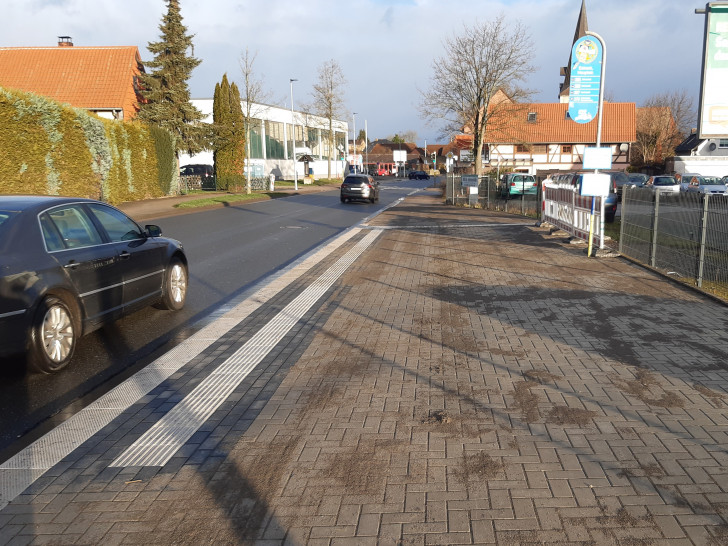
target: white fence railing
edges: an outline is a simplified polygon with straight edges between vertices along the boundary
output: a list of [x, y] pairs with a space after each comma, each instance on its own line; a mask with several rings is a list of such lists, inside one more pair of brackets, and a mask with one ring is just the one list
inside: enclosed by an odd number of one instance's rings
[[[592, 197], [579, 195], [578, 188], [570, 185], [547, 183], [543, 185], [542, 221], [547, 222], [583, 240], [588, 241], [590, 228], [590, 219], [592, 203]], [[595, 205], [594, 234], [593, 242], [600, 248], [604, 248], [604, 221], [603, 198], [596, 197]]]

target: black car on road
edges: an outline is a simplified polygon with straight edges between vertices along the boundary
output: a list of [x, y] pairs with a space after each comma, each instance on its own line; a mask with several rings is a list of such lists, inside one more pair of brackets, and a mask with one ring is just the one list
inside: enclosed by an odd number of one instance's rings
[[370, 175], [364, 174], [351, 174], [346, 176], [340, 188], [340, 199], [342, 203], [355, 200], [366, 201], [373, 203], [379, 201], [379, 183], [375, 181]]
[[419, 170], [414, 170], [416, 171], [411, 171], [408, 175], [409, 180], [410, 179], [418, 179], [427, 180], [431, 177], [425, 171]]
[[23, 356], [30, 369], [43, 373], [55, 372], [67, 366], [71, 360], [79, 337], [136, 310], [155, 303], [166, 309], [179, 310], [185, 305], [188, 281], [188, 263], [180, 241], [161, 237], [159, 226], [148, 225], [143, 228], [119, 210], [103, 202], [82, 198], [0, 195], [0, 358]]

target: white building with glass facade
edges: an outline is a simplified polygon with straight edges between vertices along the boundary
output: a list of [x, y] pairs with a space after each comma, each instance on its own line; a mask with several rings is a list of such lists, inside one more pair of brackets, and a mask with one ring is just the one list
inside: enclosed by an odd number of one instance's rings
[[[298, 179], [311, 175], [315, 178], [325, 178], [328, 174], [329, 142], [328, 119], [303, 112], [293, 111], [282, 107], [251, 103], [250, 156], [251, 175], [256, 178], [268, 178], [272, 173], [276, 180], [292, 180], [294, 176], [294, 166], [293, 153], [295, 135], [295, 152], [297, 160], [306, 155], [313, 159], [307, 164], [310, 172], [304, 172], [305, 164], [300, 161], [295, 161]], [[339, 178], [344, 175], [348, 153], [348, 123], [344, 121], [334, 120], [333, 124], [334, 140], [334, 148], [331, 158], [331, 177]], [[180, 155], [180, 167], [190, 164], [213, 164], [213, 153], [211, 149], [192, 156], [185, 154]], [[205, 115], [204, 122], [213, 123], [213, 99], [192, 99], [192, 104]], [[246, 113], [246, 105], [243, 100], [242, 107]]]

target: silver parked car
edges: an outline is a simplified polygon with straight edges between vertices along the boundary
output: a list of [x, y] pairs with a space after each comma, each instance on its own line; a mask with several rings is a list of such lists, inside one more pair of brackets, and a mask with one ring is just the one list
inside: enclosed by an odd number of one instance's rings
[[703, 176], [693, 176], [686, 191], [690, 193], [715, 194], [725, 195], [728, 194], [728, 189], [725, 183], [719, 177]]
[[680, 191], [686, 191], [693, 177], [701, 177], [702, 175], [695, 173], [678, 173], [674, 175], [676, 179], [680, 184]]
[[654, 176], [649, 178], [645, 186], [654, 190], [654, 191], [658, 191], [664, 194], [669, 193], [679, 194], [680, 190], [680, 184], [674, 176], [664, 175]]

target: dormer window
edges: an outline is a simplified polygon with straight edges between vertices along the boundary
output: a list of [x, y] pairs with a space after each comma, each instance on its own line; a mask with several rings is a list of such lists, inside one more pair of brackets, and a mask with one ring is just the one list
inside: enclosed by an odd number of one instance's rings
[[537, 119], [537, 113], [535, 112], [529, 112], [527, 115], [527, 121], [531, 123], [535, 123]]

